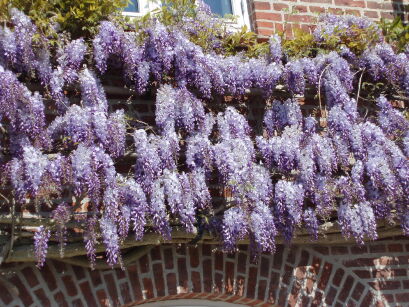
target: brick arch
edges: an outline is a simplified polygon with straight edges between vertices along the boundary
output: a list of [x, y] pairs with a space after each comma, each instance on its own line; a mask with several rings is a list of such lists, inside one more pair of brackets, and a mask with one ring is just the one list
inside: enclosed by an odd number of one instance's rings
[[241, 246], [237, 254], [231, 255], [220, 253], [214, 245], [202, 245], [194, 246], [165, 244], [155, 247], [125, 270], [92, 270], [55, 261], [48, 261], [43, 269], [39, 270], [31, 263], [18, 263], [3, 265], [0, 281], [0, 306], [129, 306], [161, 300], [178, 299], [203, 299], [229, 302], [252, 306], [372, 306], [398, 306], [409, 302], [409, 240], [401, 237], [389, 240], [378, 241], [360, 248], [355, 245], [317, 246], [295, 246], [287, 247], [279, 245], [274, 255], [262, 254], [257, 264], [251, 263], [247, 246]]

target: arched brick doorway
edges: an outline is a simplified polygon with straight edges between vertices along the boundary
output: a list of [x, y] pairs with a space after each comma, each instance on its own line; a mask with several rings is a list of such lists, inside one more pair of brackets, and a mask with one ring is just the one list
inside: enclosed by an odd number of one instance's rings
[[149, 303], [185, 299], [198, 299], [215, 302], [233, 303], [248, 306], [366, 306], [400, 306], [409, 303], [409, 240], [401, 237], [370, 243], [361, 248], [350, 244], [326, 246], [320, 245], [305, 245], [286, 247], [280, 244], [275, 255], [265, 254], [261, 255], [256, 264], [250, 261], [248, 246], [241, 246], [239, 252], [233, 255], [229, 255], [216, 251], [217, 245], [201, 245], [195, 246], [163, 244], [152, 249], [137, 261], [128, 266], [126, 270], [91, 270], [57, 261], [48, 261], [43, 269], [39, 270], [31, 263], [15, 263], [3, 265], [0, 281], [0, 306], [85, 306], [133, 306]]

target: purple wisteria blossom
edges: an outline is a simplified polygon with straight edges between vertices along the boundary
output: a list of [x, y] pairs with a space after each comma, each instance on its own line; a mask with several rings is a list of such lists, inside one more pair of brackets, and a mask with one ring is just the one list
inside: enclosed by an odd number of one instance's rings
[[51, 232], [43, 226], [40, 226], [34, 235], [34, 253], [37, 260], [37, 267], [41, 268], [44, 264], [46, 259], [48, 248], [48, 242], [50, 238]]

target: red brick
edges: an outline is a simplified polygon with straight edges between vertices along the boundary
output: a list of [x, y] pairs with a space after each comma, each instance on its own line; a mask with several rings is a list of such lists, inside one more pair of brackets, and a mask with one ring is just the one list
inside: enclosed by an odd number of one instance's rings
[[6, 305], [12, 302], [13, 301], [13, 297], [12, 296], [8, 290], [7, 287], [5, 287], [3, 282], [0, 282], [0, 297], [4, 304]]
[[281, 14], [277, 13], [259, 12], [255, 12], [254, 15], [254, 20], [260, 20], [265, 19], [263, 20], [279, 21], [283, 21], [282, 18]]
[[257, 30], [259, 28], [273, 28], [274, 24], [273, 22], [261, 21], [256, 21], [256, 26]]
[[33, 302], [33, 300], [30, 294], [19, 278], [19, 277], [15, 275], [9, 280], [17, 289], [19, 294], [19, 297], [25, 306], [28, 306], [32, 304]]
[[301, 22], [308, 23], [312, 23], [316, 21], [316, 17], [308, 15], [286, 15], [286, 20], [289, 22], [294, 22], [298, 23]]
[[179, 258], [178, 260], [178, 264], [179, 282], [179, 286], [181, 286], [185, 288], [186, 290], [188, 287], [188, 276], [186, 264], [186, 259], [184, 258]]
[[328, 283], [332, 270], [332, 264], [327, 262], [324, 265], [320, 280], [318, 284], [318, 288], [324, 291]]
[[260, 267], [260, 276], [264, 277], [268, 277], [270, 269], [270, 262], [268, 258], [264, 257], [261, 258]]
[[344, 270], [341, 268], [340, 268], [335, 272], [332, 282], [335, 286], [339, 287], [341, 283], [341, 281], [344, 275]]
[[126, 274], [124, 270], [120, 269], [116, 269], [115, 271], [117, 278], [117, 280], [121, 280], [126, 278]]
[[274, 35], [274, 33], [273, 29], [269, 29], [259, 28], [261, 29], [257, 29], [259, 30], [257, 31], [259, 35], [266, 36], [271, 36], [273, 33]]
[[108, 293], [111, 298], [112, 302], [114, 302], [114, 305], [116, 305], [118, 301], [118, 295], [116, 285], [114, 278], [115, 277], [111, 274], [105, 274], [103, 275], [108, 292]]
[[128, 269], [129, 274], [128, 275], [131, 283], [132, 289], [132, 291], [136, 300], [141, 300], [143, 299], [141, 286], [139, 280], [138, 273], [136, 265], [132, 265], [134, 266], [129, 266]]
[[333, 303], [336, 295], [337, 294], [337, 290], [333, 287], [330, 287], [329, 291], [326, 292], [325, 299], [326, 304], [330, 305], [331, 307]]
[[351, 0], [334, 0], [334, 4], [338, 6], [345, 6], [356, 7], [365, 8], [365, 1]]
[[377, 280], [373, 282], [368, 283], [376, 290], [393, 290], [400, 289], [401, 287], [401, 283], [400, 281], [392, 280]]
[[345, 14], [357, 16], [359, 16], [357, 17], [361, 16], [361, 11], [359, 10], [352, 10], [346, 9], [345, 12]]
[[73, 307], [84, 307], [83, 303], [82, 303], [81, 299], [77, 299], [71, 302], [72, 306]]
[[169, 295], [176, 295], [177, 293], [177, 289], [176, 284], [177, 286], [176, 274], [174, 273], [169, 273], [168, 275], [167, 273], [166, 280], [168, 292]]
[[381, 3], [377, 2], [367, 1], [367, 8], [372, 9], [381, 9], [382, 5]]
[[273, 3], [273, 9], [276, 11], [280, 11], [286, 9], [290, 8], [289, 7], [287, 4], [277, 3]]
[[360, 278], [364, 279], [371, 278], [372, 278], [371, 272], [368, 270], [354, 270], [353, 272]]
[[156, 246], [151, 249], [151, 257], [152, 261], [161, 260], [161, 250], [160, 246]]
[[366, 254], [367, 252], [367, 246], [365, 245], [361, 246], [357, 245], [355, 245], [350, 247], [350, 250], [352, 254]]
[[143, 278], [143, 282], [142, 280], [144, 291], [145, 289], [146, 298], [149, 299], [154, 297], [153, 286], [152, 280], [149, 278]]
[[315, 294], [315, 296], [311, 304], [311, 307], [313, 307], [320, 306], [322, 302], [323, 296], [321, 292], [316, 291]]
[[61, 307], [68, 307], [68, 305], [65, 299], [65, 297], [63, 293], [61, 292], [59, 292], [54, 295], [54, 299], [58, 306]]
[[276, 249], [276, 252], [273, 257], [273, 268], [278, 269], [280, 269], [282, 264], [283, 254], [284, 249], [283, 245], [278, 245]]
[[227, 261], [226, 260], [225, 267], [225, 277], [224, 281], [225, 285], [225, 293], [230, 294], [230, 295], [233, 294], [234, 274], [234, 270], [235, 270], [234, 266], [235, 266], [233, 262]]
[[213, 283], [212, 276], [212, 264], [211, 259], [207, 259], [203, 261], [203, 277], [204, 291], [210, 293], [212, 288], [212, 281]]
[[223, 291], [223, 275], [219, 273], [215, 273], [215, 287], [214, 292], [217, 293], [222, 293]]
[[54, 274], [51, 270], [50, 265], [46, 262], [44, 266], [41, 270], [41, 273], [44, 280], [46, 282], [49, 289], [51, 291], [55, 290], [57, 287], [57, 282], [54, 276]]
[[202, 255], [205, 256], [211, 256], [212, 252], [211, 254], [211, 245], [207, 244], [203, 244], [202, 247]]
[[101, 289], [96, 292], [97, 298], [101, 306], [110, 306], [109, 300], [106, 293], [103, 289]]
[[32, 268], [31, 267], [27, 267], [22, 270], [22, 275], [24, 276], [28, 283], [30, 287], [34, 287], [39, 284], [39, 282]]
[[199, 251], [197, 247], [189, 247], [190, 264], [192, 268], [193, 266], [194, 268], [199, 266]]
[[263, 280], [259, 280], [259, 282], [257, 288], [257, 299], [263, 301], [264, 301], [265, 296], [266, 292], [267, 285], [267, 281]]
[[403, 252], [403, 245], [401, 244], [389, 244], [388, 246], [388, 250], [391, 252]]
[[254, 1], [253, 4], [254, 4], [254, 8], [257, 10], [270, 10], [271, 6], [270, 8], [270, 4], [271, 3], [267, 2]]
[[[88, 305], [91, 306], [96, 306], [97, 304], [97, 303], [92, 293], [91, 287], [87, 281], [83, 281], [79, 286], [81, 290], [81, 292], [87, 302]], [[128, 291], [128, 295], [129, 299], [124, 303], [132, 301], [131, 300], [129, 296], [129, 289]], [[124, 297], [124, 295], [121, 296]]]
[[239, 275], [239, 276], [236, 277], [236, 286], [235, 293], [240, 296], [244, 296], [245, 279], [244, 277]]
[[364, 307], [371, 306], [372, 304], [373, 299], [373, 295], [371, 291], [368, 291], [366, 295], [362, 301], [360, 305], [360, 307]]
[[386, 301], [386, 302], [390, 303], [394, 303], [395, 301], [393, 294], [384, 294], [382, 295], [383, 297]]
[[98, 270], [94, 270], [89, 272], [93, 285], [96, 286], [100, 285], [102, 282], [102, 280], [100, 276], [100, 272]]
[[68, 295], [71, 296], [75, 296], [77, 293], [77, 289], [75, 284], [72, 278], [72, 276], [68, 275], [66, 275], [61, 278], [63, 282], [66, 289]]
[[[123, 283], [122, 282], [119, 286], [119, 288], [121, 295], [122, 300], [125, 304], [133, 302], [132, 301], [132, 300], [129, 286], [127, 282]], [[90, 289], [90, 293], [92, 297], [93, 298], [91, 290]], [[87, 302], [88, 304], [88, 300], [87, 298]]]
[[282, 276], [282, 282], [287, 285], [289, 285], [292, 277], [293, 275], [293, 267], [286, 265], [285, 264], [284, 273]]
[[357, 300], [358, 302], [362, 295], [362, 294], [365, 289], [365, 286], [361, 283], [358, 282], [355, 287], [351, 295], [353, 299]]
[[51, 304], [46, 294], [42, 288], [40, 288], [35, 291], [34, 292], [36, 296], [41, 304], [42, 307], [46, 307], [51, 306]]
[[222, 252], [218, 251], [215, 254], [214, 258], [215, 262], [214, 264], [215, 270], [218, 270], [223, 271], [224, 259], [224, 254]]
[[279, 282], [280, 277], [278, 273], [273, 272], [271, 273], [269, 289], [268, 294], [267, 300], [271, 303], [275, 303], [276, 299], [276, 295], [275, 295]]
[[331, 247], [331, 252], [333, 255], [337, 255], [348, 254], [348, 248], [344, 246], [335, 246]]
[[173, 252], [172, 248], [168, 248], [164, 249], [164, 254], [165, 262], [164, 260], [165, 265], [165, 269], [173, 269], [174, 265], [173, 261]]
[[149, 266], [150, 262], [148, 257], [146, 254], [139, 259], [139, 262], [141, 273], [148, 273], [150, 271]]
[[288, 294], [287, 287], [282, 287], [280, 290], [278, 297], [278, 305], [280, 306], [284, 306], [286, 299]]
[[313, 257], [312, 264], [312, 270], [315, 275], [318, 274], [321, 263], [321, 259], [317, 257]]
[[302, 250], [301, 253], [300, 260], [298, 264], [298, 266], [307, 266], [309, 263], [309, 254], [306, 250]]
[[[76, 277], [77, 280], [80, 280], [85, 278], [86, 277], [84, 268], [77, 266], [72, 266], [72, 268]], [[118, 270], [121, 271], [123, 270]]]
[[381, 269], [373, 271], [373, 277], [376, 278], [386, 278], [402, 276], [407, 276], [407, 269], [392, 269], [389, 268], [385, 269]]
[[299, 13], [307, 13], [308, 9], [307, 11], [307, 6], [301, 5], [297, 5], [292, 8], [297, 11]]
[[379, 18], [379, 13], [376, 11], [365, 11], [364, 14], [366, 17], [371, 18], [375, 18], [375, 19]]
[[193, 288], [192, 289], [193, 292], [200, 293], [202, 291], [201, 288], [201, 284], [200, 273], [195, 271], [192, 271], [191, 274], [191, 279]]
[[309, 9], [311, 13], [323, 13], [325, 12], [325, 8], [324, 7], [314, 6], [310, 6]]
[[158, 296], [163, 296], [165, 295], [165, 291], [164, 280], [162, 263], [157, 263], [153, 265], [153, 269], [154, 281]]
[[329, 248], [324, 246], [314, 246], [313, 248], [315, 251], [324, 255], [328, 255], [329, 253]]
[[406, 293], [399, 293], [395, 294], [395, 298], [396, 302], [409, 302], [409, 294], [408, 292]]
[[344, 265], [348, 267], [356, 267], [369, 266], [373, 266], [376, 258], [356, 258], [358, 259], [348, 260], [344, 261]]
[[352, 288], [354, 283], [354, 279], [353, 277], [349, 275], [344, 282], [342, 289], [339, 295], [338, 294], [338, 299], [343, 302], [345, 302]]
[[257, 284], [257, 278], [258, 268], [256, 267], [250, 267], [248, 277], [247, 286], [247, 290], [246, 297], [249, 298], [254, 298]]
[[372, 253], [382, 253], [386, 252], [386, 246], [384, 245], [370, 245], [369, 247], [369, 251]]
[[332, 3], [332, 0], [304, 0], [304, 2], [314, 3], [318, 3], [322, 4], [329, 3], [327, 4]]

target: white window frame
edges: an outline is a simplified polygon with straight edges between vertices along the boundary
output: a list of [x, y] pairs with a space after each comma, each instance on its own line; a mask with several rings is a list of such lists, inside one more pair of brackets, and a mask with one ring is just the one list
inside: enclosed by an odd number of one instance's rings
[[[251, 26], [249, 14], [248, 9], [248, 0], [230, 0], [231, 2], [233, 15], [236, 17], [236, 22], [232, 22], [229, 20], [225, 20], [231, 30], [239, 29], [243, 26], [246, 25], [249, 30], [251, 30]], [[122, 12], [123, 16], [135, 17], [139, 17], [144, 15], [152, 11], [161, 7], [161, 1], [159, 0], [154, 1], [150, 0], [138, 0], [139, 8], [139, 12]]]
[[121, 13], [125, 16], [134, 17], [139, 17], [144, 15], [152, 11], [161, 7], [160, 1], [144, 0], [137, 0], [138, 2], [139, 8], [139, 12], [123, 12]]
[[240, 28], [245, 25], [247, 26], [248, 30], [251, 30], [250, 17], [249, 18], [248, 5], [248, 0], [231, 0], [233, 14], [237, 19], [235, 23], [231, 23], [234, 28]]

